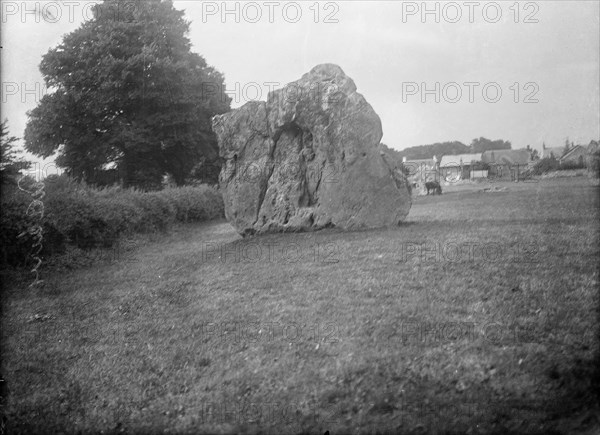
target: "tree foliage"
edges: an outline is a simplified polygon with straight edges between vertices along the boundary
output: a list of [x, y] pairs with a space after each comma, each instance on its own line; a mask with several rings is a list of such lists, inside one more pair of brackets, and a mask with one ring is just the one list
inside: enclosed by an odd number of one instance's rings
[[530, 148], [532, 147], [528, 144], [525, 149], [527, 151], [530, 153], [531, 159], [533, 161], [539, 160], [540, 158], [538, 151], [536, 149]]
[[451, 155], [467, 153], [469, 152], [469, 147], [458, 141], [448, 142], [436, 143], [428, 145], [422, 145], [410, 147], [400, 151], [400, 156], [405, 157], [409, 160], [426, 159], [431, 159], [435, 155], [438, 159], [443, 155]]
[[513, 147], [510, 142], [499, 139], [493, 141], [484, 137], [480, 137], [480, 138], [472, 140], [469, 151], [471, 153], [482, 153], [489, 150], [509, 150]]
[[20, 176], [20, 171], [27, 169], [31, 166], [30, 162], [24, 160], [20, 155], [19, 150], [15, 149], [15, 145], [19, 138], [12, 136], [10, 136], [8, 131], [7, 120], [0, 123], [0, 143], [1, 147], [0, 166], [0, 181], [2, 185], [16, 185]]
[[150, 188], [159, 186], [164, 174], [171, 174], [176, 183], [181, 185], [194, 166], [201, 160], [218, 161], [218, 146], [210, 124], [211, 116], [229, 111], [230, 98], [224, 94], [224, 79], [221, 73], [208, 65], [203, 57], [191, 52], [191, 44], [187, 36], [189, 25], [182, 11], [175, 10], [170, 0], [138, 0], [127, 2], [125, 7], [116, 0], [105, 0], [94, 9], [94, 17], [63, 39], [62, 43], [44, 56], [40, 68], [48, 88], [52, 90], [29, 115], [29, 120], [25, 133], [26, 149], [44, 158], [59, 152], [56, 162], [74, 177], [94, 183], [99, 174], [108, 167], [117, 168], [118, 177], [124, 184]]

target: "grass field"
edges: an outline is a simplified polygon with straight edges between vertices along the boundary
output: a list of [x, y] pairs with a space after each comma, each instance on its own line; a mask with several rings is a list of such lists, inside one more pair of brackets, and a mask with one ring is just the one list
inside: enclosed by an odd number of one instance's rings
[[2, 373], [6, 385], [3, 405], [7, 432], [199, 433], [422, 433], [597, 433], [600, 427], [597, 399], [599, 341], [598, 246], [599, 190], [583, 178], [503, 184], [508, 190], [496, 192], [446, 188], [442, 196], [416, 197], [406, 223], [395, 229], [349, 232], [332, 230], [241, 239], [226, 222], [180, 227], [90, 268], [46, 275], [42, 287], [27, 290], [27, 282], [18, 281], [4, 292], [2, 323]]

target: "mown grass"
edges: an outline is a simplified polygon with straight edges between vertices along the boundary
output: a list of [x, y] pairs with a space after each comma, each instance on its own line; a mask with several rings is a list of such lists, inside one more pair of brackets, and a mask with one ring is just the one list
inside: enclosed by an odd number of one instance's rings
[[42, 288], [26, 289], [27, 281], [9, 285], [4, 297], [2, 323], [2, 372], [8, 388], [3, 406], [9, 432], [246, 433], [529, 433], [594, 433], [600, 427], [596, 391], [598, 387], [598, 189], [582, 178], [503, 184], [508, 190], [492, 193], [446, 188], [442, 196], [416, 197], [407, 222], [399, 228], [345, 233], [335, 230], [240, 239], [226, 222], [182, 226], [111, 261], [69, 273], [48, 275]]

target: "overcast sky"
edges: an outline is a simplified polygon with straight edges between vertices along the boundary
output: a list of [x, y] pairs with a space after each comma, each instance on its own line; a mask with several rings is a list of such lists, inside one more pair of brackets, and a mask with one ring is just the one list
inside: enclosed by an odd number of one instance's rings
[[[467, 144], [475, 137], [510, 140], [516, 149], [528, 145], [540, 149], [543, 141], [549, 146], [562, 146], [566, 138], [585, 144], [600, 137], [600, 3], [596, 1], [480, 2], [427, 2], [430, 13], [423, 15], [422, 2], [381, 1], [343, 2], [227, 2], [228, 13], [223, 16], [222, 2], [174, 1], [175, 8], [184, 9], [191, 24], [190, 36], [194, 51], [204, 56], [208, 63], [222, 72], [236, 107], [252, 99], [266, 99], [269, 87], [281, 88], [321, 63], [337, 63], [355, 82], [358, 88], [382, 119], [385, 143], [396, 149], [437, 142], [457, 140]], [[22, 137], [27, 118], [25, 113], [35, 107], [44, 88], [38, 68], [42, 55], [61, 42], [63, 35], [74, 30], [91, 15], [89, 7], [93, 2], [2, 1], [2, 119], [8, 118], [11, 134]], [[37, 3], [42, 15], [28, 13]]]

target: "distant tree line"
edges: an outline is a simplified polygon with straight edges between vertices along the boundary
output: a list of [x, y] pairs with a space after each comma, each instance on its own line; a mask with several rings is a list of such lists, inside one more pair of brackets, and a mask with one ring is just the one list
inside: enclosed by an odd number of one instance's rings
[[407, 160], [430, 159], [434, 156], [438, 158], [444, 155], [452, 155], [474, 153], [482, 153], [489, 150], [497, 150], [512, 149], [511, 143], [502, 139], [492, 140], [482, 137], [471, 140], [471, 145], [466, 145], [459, 141], [437, 143], [426, 145], [413, 146], [400, 151], [396, 151], [383, 144], [385, 150], [392, 150], [391, 155], [400, 160], [400, 162], [405, 156]]

